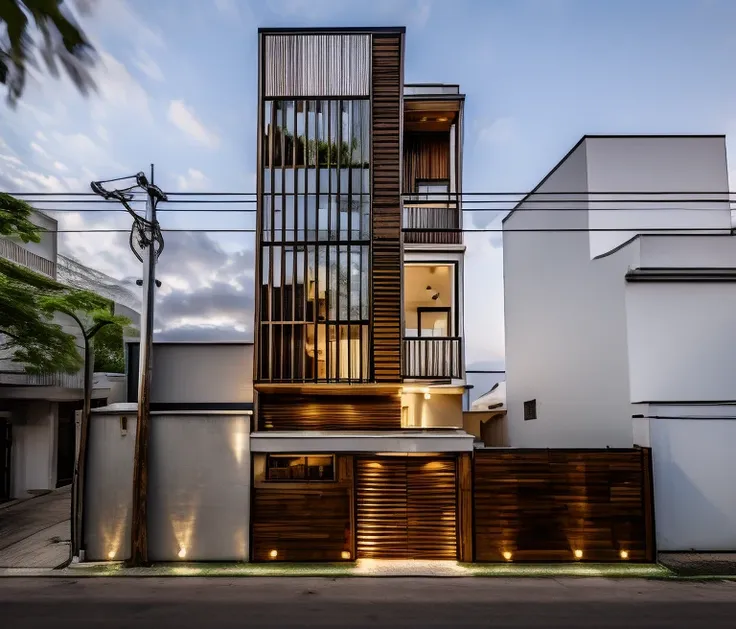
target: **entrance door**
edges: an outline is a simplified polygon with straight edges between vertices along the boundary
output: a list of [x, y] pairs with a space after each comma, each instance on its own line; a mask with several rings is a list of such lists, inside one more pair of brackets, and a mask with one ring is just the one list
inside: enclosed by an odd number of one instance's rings
[[7, 419], [0, 417], [0, 502], [9, 500], [10, 496], [10, 480], [11, 458], [11, 426]]
[[456, 508], [456, 470], [455, 459], [451, 457], [382, 457], [356, 460], [356, 501], [357, 558], [406, 559], [457, 559]]

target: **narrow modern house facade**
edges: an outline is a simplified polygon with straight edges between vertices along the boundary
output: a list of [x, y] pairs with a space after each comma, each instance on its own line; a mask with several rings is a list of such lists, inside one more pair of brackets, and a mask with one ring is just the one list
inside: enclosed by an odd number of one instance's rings
[[352, 560], [356, 558], [458, 558], [463, 556], [463, 526], [470, 536], [469, 491], [463, 493], [463, 479], [469, 482], [473, 437], [462, 430], [462, 396], [464, 385], [462, 301], [463, 251], [460, 214], [463, 95], [452, 85], [404, 85], [404, 28], [259, 30], [258, 203], [254, 387], [255, 421], [251, 441], [253, 459], [252, 560]]

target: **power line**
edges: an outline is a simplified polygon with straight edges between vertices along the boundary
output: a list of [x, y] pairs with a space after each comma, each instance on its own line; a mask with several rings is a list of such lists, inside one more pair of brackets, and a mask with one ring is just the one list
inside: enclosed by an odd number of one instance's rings
[[[489, 191], [485, 192], [477, 191], [443, 194], [425, 193], [434, 196], [464, 197], [469, 196], [513, 196], [520, 197], [531, 196], [604, 195], [648, 196], [657, 195], [663, 196], [676, 195], [684, 196], [703, 195], [736, 196], [736, 192], [725, 191], [598, 191], [540, 191], [518, 192]], [[204, 197], [217, 196], [256, 196], [257, 192], [166, 192], [167, 196], [200, 196]], [[78, 196], [91, 197], [96, 195], [91, 192], [7, 192], [8, 195], [17, 197], [40, 196]], [[291, 195], [304, 193], [282, 192], [267, 192], [263, 194]], [[419, 193], [403, 193], [399, 196], [406, 197], [415, 196]]]
[[[730, 232], [730, 228], [708, 227], [701, 228], [695, 227], [667, 227], [645, 228], [633, 226], [631, 227], [603, 228], [540, 228], [520, 229], [486, 228], [461, 229], [431, 228], [405, 228], [400, 231], [404, 233], [540, 233], [613, 232], [662, 233], [672, 232], [681, 233], [702, 232], [717, 233]], [[219, 233], [257, 233], [255, 228], [195, 228], [170, 228], [160, 230], [164, 232]], [[130, 229], [104, 229], [73, 229], [39, 230], [45, 233], [129, 233]], [[293, 241], [285, 240], [269, 240], [263, 244], [277, 245]], [[326, 244], [338, 242], [337, 238], [321, 241]], [[276, 228], [276, 234], [285, 230]], [[295, 230], [288, 228], [287, 233]]]

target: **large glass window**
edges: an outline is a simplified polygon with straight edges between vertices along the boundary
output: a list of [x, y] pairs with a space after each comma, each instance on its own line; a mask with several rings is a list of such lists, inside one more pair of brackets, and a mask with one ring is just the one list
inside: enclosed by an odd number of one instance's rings
[[370, 183], [370, 102], [366, 99], [356, 100], [273, 100], [264, 103], [261, 226], [259, 253], [261, 273], [259, 324], [260, 343], [259, 378], [266, 381], [365, 381], [370, 380], [368, 342], [369, 309]]

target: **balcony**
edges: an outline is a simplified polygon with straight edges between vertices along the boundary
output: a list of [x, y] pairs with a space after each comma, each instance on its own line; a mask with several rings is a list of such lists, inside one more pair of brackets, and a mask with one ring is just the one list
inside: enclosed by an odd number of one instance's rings
[[462, 339], [458, 337], [403, 337], [403, 359], [402, 374], [404, 378], [413, 379], [425, 379], [442, 380], [459, 379], [463, 378], [462, 369]]
[[84, 385], [84, 379], [82, 371], [72, 374], [61, 373], [31, 374], [21, 371], [0, 371], [0, 385], [23, 387], [29, 386], [38, 387], [51, 387], [69, 389], [82, 389]]
[[425, 200], [421, 201], [406, 199], [403, 204], [403, 229], [404, 243], [419, 244], [462, 244], [462, 233], [460, 229], [460, 221], [459, 212], [456, 202], [439, 203]]

